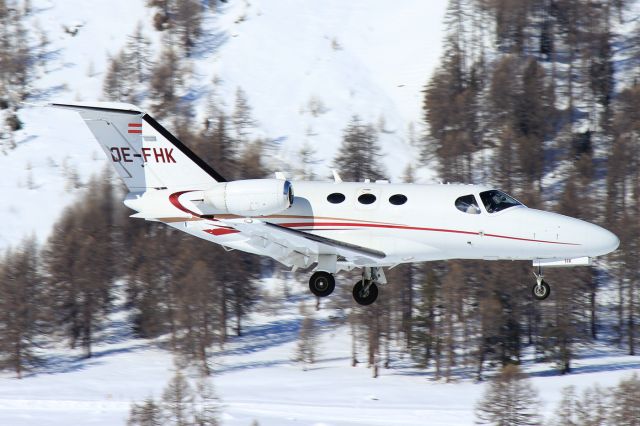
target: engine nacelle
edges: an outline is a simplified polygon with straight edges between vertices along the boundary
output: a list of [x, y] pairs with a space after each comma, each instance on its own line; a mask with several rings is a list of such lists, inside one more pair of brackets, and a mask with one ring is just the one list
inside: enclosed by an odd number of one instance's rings
[[212, 208], [217, 212], [231, 214], [248, 217], [265, 216], [281, 212], [289, 208], [293, 202], [294, 197], [292, 184], [288, 180], [274, 179], [251, 179], [220, 183], [213, 188], [203, 192], [204, 203]]

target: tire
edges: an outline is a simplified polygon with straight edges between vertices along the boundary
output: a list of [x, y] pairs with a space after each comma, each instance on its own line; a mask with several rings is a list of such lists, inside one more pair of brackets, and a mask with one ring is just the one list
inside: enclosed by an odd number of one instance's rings
[[535, 284], [532, 289], [532, 293], [535, 299], [541, 301], [547, 299], [550, 294], [551, 290], [549, 285], [543, 280], [542, 280], [540, 284], [541, 285]]
[[353, 292], [353, 298], [359, 305], [366, 306], [370, 305], [375, 302], [378, 296], [378, 288], [376, 284], [371, 284], [366, 295], [362, 294], [364, 289], [364, 285], [362, 279], [354, 285]]
[[310, 277], [309, 284], [310, 291], [317, 297], [327, 297], [334, 291], [335, 287], [335, 279], [333, 275], [327, 272], [321, 271], [316, 272]]

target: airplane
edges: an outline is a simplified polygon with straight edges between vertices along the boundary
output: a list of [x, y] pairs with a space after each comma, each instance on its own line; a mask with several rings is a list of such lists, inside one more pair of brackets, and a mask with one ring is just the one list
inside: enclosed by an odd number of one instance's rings
[[613, 233], [594, 224], [555, 213], [528, 208], [511, 196], [491, 186], [458, 184], [396, 184], [385, 181], [343, 182], [335, 171], [333, 182], [290, 181], [280, 172], [273, 178], [228, 181], [149, 115], [134, 105], [118, 103], [50, 103], [50, 107], [68, 109], [78, 112], [130, 191], [123, 204], [137, 212], [130, 217], [165, 223], [176, 229], [220, 245], [229, 250], [233, 249], [270, 257], [293, 270], [301, 268], [314, 271], [309, 280], [310, 291], [317, 297], [328, 297], [335, 289], [335, 274], [361, 268], [361, 278], [353, 287], [353, 299], [360, 305], [370, 305], [378, 298], [378, 286], [388, 283], [383, 270], [400, 264], [455, 259], [506, 260], [528, 260], [533, 262], [535, 281], [532, 290], [534, 299], [545, 300], [552, 291], [543, 276], [543, 268], [591, 265], [593, 257], [605, 255], [617, 249], [620, 240]]

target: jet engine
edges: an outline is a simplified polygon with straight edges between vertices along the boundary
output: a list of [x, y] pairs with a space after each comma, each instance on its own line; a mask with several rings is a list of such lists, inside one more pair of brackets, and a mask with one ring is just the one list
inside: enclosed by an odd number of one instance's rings
[[287, 209], [292, 205], [294, 196], [292, 184], [288, 180], [274, 179], [253, 179], [220, 183], [203, 193], [204, 204], [212, 208], [217, 212], [249, 217], [265, 216], [281, 212]]

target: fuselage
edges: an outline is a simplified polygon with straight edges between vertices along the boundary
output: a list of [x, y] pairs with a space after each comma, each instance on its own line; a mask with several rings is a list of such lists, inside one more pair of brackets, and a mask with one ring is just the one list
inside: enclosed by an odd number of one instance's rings
[[614, 234], [596, 225], [562, 215], [527, 208], [509, 195], [490, 187], [475, 185], [445, 185], [393, 184], [386, 182], [343, 183], [335, 172], [335, 182], [289, 182], [280, 173], [273, 179], [251, 179], [228, 181], [150, 116], [133, 105], [105, 103], [54, 103], [49, 106], [77, 111], [91, 131], [129, 190], [125, 204], [138, 212], [131, 217], [165, 223], [179, 230], [221, 245], [228, 249], [235, 249], [270, 257], [292, 268], [306, 268], [314, 271], [309, 280], [310, 291], [317, 297], [326, 297], [334, 291], [336, 272], [358, 268], [362, 270], [361, 279], [352, 287], [355, 302], [364, 306], [374, 303], [378, 294], [377, 285], [386, 283], [383, 267], [401, 263], [451, 259], [533, 260], [538, 269], [532, 295], [542, 301], [550, 295], [550, 286], [543, 280], [542, 267], [588, 265], [591, 258], [609, 253], [618, 247], [620, 241]]
[[[346, 183], [342, 182], [301, 182], [293, 182], [295, 197], [291, 207], [280, 213], [259, 218], [278, 225], [381, 251], [387, 255], [377, 265], [387, 266], [401, 263], [453, 259], [518, 260], [563, 259], [600, 256], [615, 250], [619, 244], [618, 238], [612, 233], [596, 225], [577, 219], [554, 213], [528, 208], [520, 204], [506, 204], [499, 208], [490, 204], [489, 195], [500, 197], [506, 195], [490, 187], [478, 185], [420, 184], [394, 184], [383, 182]], [[174, 222], [173, 226], [230, 248], [276, 257], [273, 253], [262, 251], [259, 246], [239, 233], [223, 231], [215, 232], [217, 222], [206, 220], [183, 225]], [[188, 206], [189, 200], [180, 200]], [[475, 206], [470, 204], [475, 199]]]

